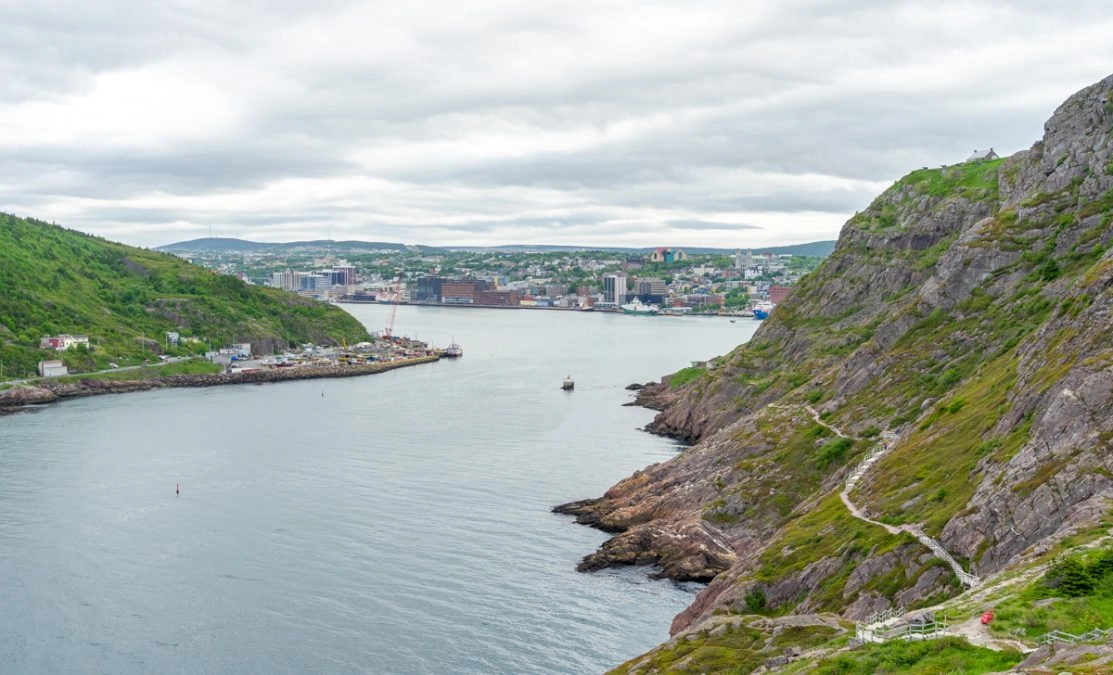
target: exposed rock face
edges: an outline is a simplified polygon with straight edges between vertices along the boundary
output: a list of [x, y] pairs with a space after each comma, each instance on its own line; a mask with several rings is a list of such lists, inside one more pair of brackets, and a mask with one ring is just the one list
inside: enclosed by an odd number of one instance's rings
[[[697, 443], [672, 461], [639, 471], [597, 499], [560, 507], [584, 523], [619, 534], [580, 564], [585, 571], [612, 564], [659, 564], [665, 577], [714, 580], [672, 626], [679, 632], [724, 607], [742, 611], [758, 589], [769, 606], [800, 612], [835, 610], [855, 619], [892, 605], [921, 603], [957, 592], [954, 575], [921, 545], [855, 522], [831, 497], [882, 429], [895, 434], [894, 448], [856, 483], [855, 500], [872, 517], [895, 523], [917, 523], [980, 576], [1002, 570], [1033, 548], [1098, 522], [1113, 501], [1113, 301], [1113, 75], [1069, 98], [1046, 124], [1044, 138], [1029, 150], [1004, 160], [912, 172], [845, 225], [834, 254], [767, 319], [750, 342], [722, 358], [718, 369], [674, 390], [665, 381], [640, 389], [637, 401], [661, 410], [649, 429]], [[807, 402], [858, 439], [842, 446], [801, 411]]]
[[35, 405], [49, 403], [56, 401], [58, 397], [54, 392], [47, 388], [41, 387], [31, 387], [18, 387], [0, 392], [0, 409], [7, 408], [17, 408], [29, 405]]

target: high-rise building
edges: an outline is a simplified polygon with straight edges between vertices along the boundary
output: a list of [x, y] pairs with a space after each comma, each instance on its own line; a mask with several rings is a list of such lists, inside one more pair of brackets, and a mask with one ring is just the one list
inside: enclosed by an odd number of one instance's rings
[[667, 298], [667, 287], [664, 281], [658, 278], [643, 278], [638, 280], [636, 287], [636, 297], [644, 303], [651, 304], [663, 304]]
[[307, 272], [296, 272], [298, 280], [298, 290], [317, 292], [328, 290], [332, 283], [332, 279], [330, 275]]
[[282, 272], [274, 272], [272, 275], [272, 286], [289, 291], [295, 291], [299, 289], [297, 273], [290, 270]]
[[637, 293], [639, 296], [644, 295], [664, 295], [668, 292], [665, 282], [658, 278], [643, 278], [638, 281], [637, 288]]
[[355, 285], [357, 282], [357, 271], [355, 267], [350, 265], [338, 265], [329, 271], [332, 284], [341, 285]]
[[604, 274], [603, 281], [603, 299], [604, 303], [622, 304], [626, 302], [627, 290], [627, 278], [625, 274], [619, 273]]
[[442, 292], [442, 284], [446, 281], [438, 276], [425, 276], [418, 279], [415, 302], [441, 302]]

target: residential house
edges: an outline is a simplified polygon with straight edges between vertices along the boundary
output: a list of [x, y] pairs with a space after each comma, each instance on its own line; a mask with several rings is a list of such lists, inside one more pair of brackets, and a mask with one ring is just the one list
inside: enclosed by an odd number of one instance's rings
[[991, 146], [988, 150], [974, 150], [972, 154], [967, 158], [966, 162], [988, 161], [1000, 158]]
[[86, 336], [63, 334], [55, 336], [46, 336], [40, 339], [40, 349], [52, 349], [56, 351], [62, 351], [83, 345], [87, 348], [89, 347], [89, 338]]

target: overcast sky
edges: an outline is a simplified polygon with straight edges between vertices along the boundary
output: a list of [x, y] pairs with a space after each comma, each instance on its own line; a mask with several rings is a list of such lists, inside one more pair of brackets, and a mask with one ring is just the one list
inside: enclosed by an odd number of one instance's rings
[[1063, 98], [1113, 72], [1113, 17], [1108, 0], [1055, 3], [1012, 0], [955, 3], [889, 0], [649, 1], [633, 0], [303, 1], [0, 1], [0, 210], [57, 223], [131, 244], [153, 246], [211, 235], [271, 241], [319, 238], [376, 240], [437, 245], [490, 245], [520, 243], [742, 247], [835, 238], [843, 222], [895, 179], [915, 168], [962, 161], [973, 149], [992, 146], [1004, 154], [1027, 148], [1042, 135], [1042, 124]]

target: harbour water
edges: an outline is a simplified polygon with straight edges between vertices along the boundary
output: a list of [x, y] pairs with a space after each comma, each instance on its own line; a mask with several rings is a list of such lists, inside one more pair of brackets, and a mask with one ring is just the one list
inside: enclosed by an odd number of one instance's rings
[[[464, 358], [358, 378], [163, 391], [83, 399], [0, 420], [0, 673], [265, 673], [288, 672], [451, 673], [599, 673], [665, 640], [672, 616], [692, 602], [695, 588], [649, 579], [644, 568], [577, 574], [575, 563], [607, 537], [548, 511], [556, 503], [594, 496], [639, 467], [674, 456], [676, 444], [640, 431], [653, 412], [621, 405], [632, 397], [624, 388], [729, 350], [750, 337], [758, 322], [720, 318], [627, 317], [616, 315], [399, 306], [394, 332], [445, 346], [454, 339], [464, 348]], [[375, 331], [387, 325], [392, 307], [345, 306]], [[561, 381], [570, 374], [576, 390], [561, 391]]]

